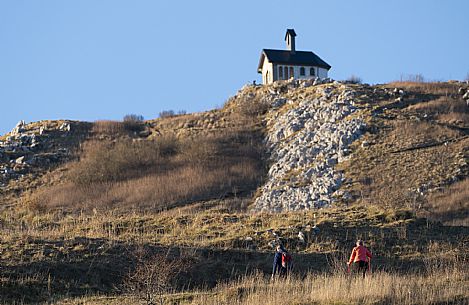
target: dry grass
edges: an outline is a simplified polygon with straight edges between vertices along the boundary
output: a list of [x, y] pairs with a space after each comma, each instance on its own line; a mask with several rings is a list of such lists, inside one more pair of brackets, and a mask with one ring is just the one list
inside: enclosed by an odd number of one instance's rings
[[79, 161], [71, 165], [65, 182], [52, 187], [46, 187], [34, 194], [30, 199], [31, 205], [39, 210], [48, 210], [58, 208], [66, 210], [85, 210], [114, 208], [119, 209], [154, 209], [159, 210], [189, 203], [195, 201], [223, 197], [227, 195], [254, 190], [263, 178], [262, 149], [252, 134], [226, 133], [221, 135], [201, 136], [192, 139], [180, 140], [171, 136], [164, 136], [151, 140], [134, 141], [130, 139], [120, 139], [116, 141], [91, 141], [85, 144]]
[[461, 112], [463, 113], [467, 111], [467, 106], [463, 99], [457, 99], [449, 97], [441, 97], [427, 102], [423, 102], [410, 106], [409, 109], [428, 112], [438, 114], [456, 112]]
[[386, 85], [386, 87], [393, 88], [397, 87], [402, 88], [423, 94], [429, 94], [446, 95], [444, 96], [453, 95], [457, 95], [459, 87], [457, 84], [444, 82], [422, 82], [400, 81], [395, 81], [397, 82], [392, 82]]
[[[393, 95], [379, 102], [382, 112], [368, 121], [369, 132], [364, 136], [364, 140], [372, 144], [367, 147], [361, 147], [355, 143], [353, 147], [355, 152], [350, 161], [340, 165], [345, 172], [350, 181], [345, 187], [350, 189], [363, 204], [379, 204], [387, 206], [406, 206], [422, 213], [426, 203], [426, 194], [431, 190], [447, 186], [467, 174], [466, 165], [468, 140], [467, 136], [468, 116], [468, 108], [457, 91], [462, 84], [452, 83], [395, 82], [384, 86], [388, 88], [402, 88], [405, 94], [397, 99]], [[379, 100], [379, 95], [373, 99]]]
[[93, 123], [92, 132], [98, 134], [115, 135], [122, 134], [125, 130], [123, 122], [117, 121], [105, 120], [101, 120]]
[[[103, 293], [110, 294], [120, 294], [113, 287], [118, 286], [134, 263], [134, 250], [141, 245], [158, 253], [167, 248], [188, 251], [194, 259], [189, 276], [178, 289], [178, 297], [185, 292], [192, 297], [198, 297], [193, 288], [212, 287], [217, 283], [259, 270], [266, 274], [271, 271], [272, 250], [269, 244], [274, 238], [270, 230], [274, 231], [293, 254], [298, 273], [304, 275], [309, 270], [315, 270], [311, 278], [327, 277], [320, 272], [329, 270], [333, 272], [339, 269], [357, 238], [364, 239], [372, 252], [376, 254], [374, 269], [409, 271], [409, 277], [400, 277], [396, 274], [390, 274], [398, 279], [406, 280], [420, 277], [411, 273], [425, 270], [423, 264], [432, 255], [446, 258], [450, 255], [467, 255], [464, 244], [467, 235], [463, 229], [456, 231], [417, 219], [407, 210], [388, 210], [361, 206], [305, 212], [273, 214], [252, 214], [227, 211], [226, 205], [238, 203], [215, 201], [177, 208], [157, 213], [118, 212], [110, 209], [89, 214], [70, 214], [57, 211], [45, 213], [6, 211], [0, 214], [1, 235], [0, 256], [2, 263], [2, 273], [0, 289], [0, 300], [10, 301], [20, 294], [30, 301], [45, 300], [53, 296], [59, 301], [65, 294], [81, 296]], [[308, 239], [306, 243], [298, 242], [298, 230], [303, 230]], [[320, 229], [319, 235], [308, 231], [315, 223]], [[202, 290], [204, 294], [219, 295], [219, 290]], [[116, 303], [125, 303], [126, 297], [116, 296]], [[297, 281], [293, 286], [302, 286], [304, 281]], [[262, 286], [271, 285], [266, 281], [261, 281]], [[333, 257], [342, 258], [331, 264]], [[260, 286], [259, 293], [269, 288]], [[95, 303], [84, 297], [83, 302]], [[109, 304], [109, 299], [103, 298], [104, 304]], [[193, 285], [190, 291], [186, 290], [188, 285]]]
[[115, 182], [142, 176], [150, 172], [154, 172], [157, 168], [161, 168], [164, 164], [169, 162], [169, 158], [177, 152], [179, 143], [175, 137], [161, 137], [156, 141], [134, 141], [130, 139], [122, 139], [118, 141], [91, 141], [84, 143], [80, 160], [72, 165], [68, 175], [68, 179], [76, 184], [84, 186], [96, 183]]
[[[265, 86], [253, 87], [219, 112], [171, 118], [147, 123], [154, 140], [135, 141], [126, 136], [116, 137], [114, 133], [122, 131], [121, 123], [97, 123], [93, 134], [106, 140], [84, 144], [79, 162], [70, 165], [63, 175], [65, 181], [32, 194], [29, 202], [36, 208], [0, 211], [0, 261], [3, 269], [0, 278], [0, 302], [43, 302], [101, 304], [135, 304], [134, 300], [115, 291], [135, 263], [133, 252], [140, 245], [159, 251], [170, 248], [175, 251], [191, 251], [195, 258], [186, 286], [166, 296], [167, 304], [376, 304], [461, 303], [467, 300], [467, 228], [445, 226], [415, 217], [415, 210], [395, 208], [404, 205], [415, 207], [418, 186], [440, 185], [453, 179], [468, 140], [450, 141], [463, 135], [460, 129], [437, 125], [416, 117], [416, 112], [427, 112], [440, 117], [462, 113], [451, 96], [453, 88], [438, 88], [419, 83], [420, 92], [430, 92], [424, 101], [442, 99], [419, 106], [410, 85], [406, 91], [410, 101], [396, 104], [393, 97], [389, 102], [392, 107], [376, 116], [369, 146], [362, 147], [356, 142], [347, 178], [354, 187], [362, 182], [360, 205], [306, 212], [271, 214], [248, 214], [244, 209], [264, 173], [260, 143], [262, 124], [259, 119], [265, 110], [261, 94], [268, 94]], [[364, 239], [376, 257], [373, 264], [379, 270], [366, 282], [337, 273], [356, 238]], [[292, 253], [298, 274], [284, 282], [265, 279], [271, 268], [273, 231]], [[452, 186], [447, 193], [436, 194], [429, 201], [435, 213], [467, 209], [467, 181]], [[300, 230], [306, 234], [306, 243], [297, 239]], [[185, 139], [165, 136], [166, 134], [185, 135]], [[464, 258], [454, 263], [447, 261], [455, 256]], [[235, 108], [244, 105], [253, 107], [249, 109]], [[315, 224], [320, 230], [318, 234], [312, 228]], [[257, 271], [258, 275], [240, 277]], [[433, 259], [435, 254], [446, 260]], [[372, 92], [364, 89], [364, 95]], [[343, 257], [335, 261], [329, 258]]]
[[35, 195], [34, 204], [39, 210], [47, 210], [59, 208], [70, 211], [77, 210], [89, 211], [93, 209], [99, 210], [113, 208], [118, 210], [153, 209], [158, 210], [165, 209], [199, 200], [205, 200], [220, 197], [224, 197], [227, 192], [240, 192], [255, 185], [259, 179], [258, 168], [248, 160], [239, 163], [230, 165], [222, 163], [215, 164], [216, 169], [195, 165], [186, 166], [159, 174], [148, 174], [143, 177], [131, 179], [119, 182], [99, 183], [92, 185], [79, 185], [68, 183], [43, 190]]
[[[201, 305], [292, 305], [371, 304], [407, 305], [428, 304], [467, 304], [469, 300], [469, 282], [467, 262], [453, 257], [449, 260], [437, 262], [437, 268], [429, 268], [427, 272], [418, 274], [401, 274], [393, 272], [376, 272], [364, 279], [343, 273], [310, 273], [302, 277], [292, 276], [286, 279], [272, 280], [261, 273], [256, 273], [218, 285], [215, 289], [207, 290], [186, 291], [167, 294], [162, 298], [162, 304]], [[78, 299], [71, 299], [63, 303], [82, 302], [88, 304], [132, 304], [132, 297], [116, 296], [111, 298], [95, 297], [89, 297]]]
[[416, 145], [431, 144], [458, 137], [461, 134], [456, 131], [428, 122], [423, 121], [397, 120], [391, 123], [392, 131], [388, 134], [389, 140], [395, 142], [395, 149], [410, 148]]
[[[113, 243], [132, 243], [138, 241], [145, 243], [169, 246], [184, 246], [200, 248], [255, 249], [261, 251], [271, 250], [270, 242], [275, 238], [269, 230], [274, 230], [288, 249], [303, 253], [320, 252], [324, 253], [338, 251], [345, 245], [352, 245], [357, 238], [364, 239], [374, 252], [379, 252], [381, 256], [391, 256], [396, 249], [404, 254], [404, 246], [408, 241], [405, 232], [420, 232], [412, 235], [412, 245], [405, 246], [405, 255], [418, 257], [430, 241], [445, 241], [441, 234], [447, 232], [445, 228], [417, 220], [409, 210], [381, 209], [374, 207], [357, 206], [345, 208], [306, 212], [273, 214], [251, 214], [229, 211], [225, 205], [235, 205], [240, 204], [239, 200], [225, 201], [215, 200], [208, 203], [182, 207], [158, 213], [119, 212], [110, 209], [89, 214], [72, 215], [58, 211], [41, 214], [30, 212], [18, 216], [18, 212], [0, 214], [0, 221], [3, 233], [3, 241], [12, 244], [23, 242], [26, 236], [28, 240], [74, 240], [77, 236], [93, 240], [107, 240]], [[300, 230], [304, 232], [307, 242], [303, 243], [297, 238]], [[315, 224], [321, 229], [319, 236], [310, 230]], [[453, 233], [452, 244], [457, 244], [459, 237]]]
[[232, 112], [232, 114], [237, 115], [236, 119], [247, 120], [252, 122], [253, 119], [257, 120], [256, 118], [266, 113], [270, 106], [269, 105], [267, 97], [268, 92], [261, 86], [256, 86], [252, 87], [248, 87], [241, 92], [243, 93], [229, 99], [224, 105], [223, 110]]
[[131, 114], [124, 117], [123, 121], [103, 120], [97, 121], [93, 123], [92, 132], [96, 135], [107, 136], [115, 138], [115, 137], [124, 135], [128, 134], [137, 133], [145, 129], [145, 124], [142, 116], [136, 115]]
[[459, 125], [468, 126], [469, 124], [469, 113], [465, 112], [467, 113], [451, 113], [443, 114], [438, 117], [438, 121], [454, 125]]
[[469, 179], [466, 178], [465, 180], [458, 182], [439, 192], [431, 194], [427, 200], [428, 202], [428, 208], [431, 210], [430, 217], [434, 219], [439, 220], [446, 224], [453, 225], [458, 225], [469, 226]]
[[434, 118], [438, 120], [438, 122], [456, 125], [469, 126], [469, 107], [467, 107], [466, 102], [460, 98], [440, 97], [440, 98], [416, 104], [409, 107], [409, 110], [413, 110], [422, 113], [430, 114]]
[[[421, 193], [438, 186], [450, 183], [462, 165], [460, 159], [468, 142], [467, 138], [461, 138], [460, 132], [427, 122], [395, 121], [389, 124], [377, 135], [373, 135], [370, 141], [375, 142], [372, 146], [365, 148], [359, 148], [359, 153], [355, 154], [351, 160], [343, 164], [347, 175], [354, 182], [348, 185], [364, 203], [373, 204], [378, 204], [391, 207], [405, 206], [417, 209], [422, 205], [424, 198]], [[459, 142], [454, 139], [461, 139]]]
[[203, 294], [189, 304], [220, 305], [224, 304], [275, 305], [288, 304], [295, 305], [318, 304], [430, 304], [462, 304], [469, 302], [467, 266], [462, 261], [459, 265], [442, 268], [427, 275], [402, 275], [390, 273], [378, 272], [363, 280], [359, 277], [351, 277], [344, 274], [331, 275], [325, 274], [310, 274], [304, 279], [293, 277], [285, 280], [271, 281], [260, 275], [243, 278], [237, 282], [232, 282], [221, 286], [216, 290], [215, 295]]

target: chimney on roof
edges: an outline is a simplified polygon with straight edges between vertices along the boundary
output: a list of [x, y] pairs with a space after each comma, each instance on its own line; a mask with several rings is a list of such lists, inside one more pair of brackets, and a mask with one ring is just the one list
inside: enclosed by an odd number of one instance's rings
[[295, 54], [295, 38], [296, 34], [294, 30], [295, 29], [287, 29], [286, 36], [285, 34], [285, 39], [287, 47], [287, 51], [288, 50], [292, 53], [290, 54]]

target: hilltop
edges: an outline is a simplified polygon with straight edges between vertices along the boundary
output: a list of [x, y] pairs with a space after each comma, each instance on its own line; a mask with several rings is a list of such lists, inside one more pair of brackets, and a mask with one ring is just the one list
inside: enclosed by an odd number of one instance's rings
[[[70, 121], [45, 121], [27, 124], [20, 122], [12, 132], [0, 138], [0, 159], [2, 198], [3, 206], [20, 202], [43, 187], [71, 182], [81, 185], [94, 181], [105, 182], [126, 182], [154, 175], [149, 168], [174, 161], [181, 167], [221, 169], [220, 159], [235, 167], [241, 180], [251, 175], [252, 184], [227, 187], [225, 193], [233, 192], [235, 188], [250, 194], [254, 210], [279, 211], [307, 209], [366, 201], [379, 201], [382, 206], [423, 207], [428, 196], [441, 197], [445, 189], [463, 184], [468, 174], [467, 131], [469, 127], [466, 102], [468, 86], [463, 83], [399, 83], [375, 86], [338, 83], [317, 84], [312, 81], [285, 81], [266, 86], [246, 86], [227, 102], [222, 109], [201, 113], [179, 115], [146, 121], [100, 121], [93, 123]], [[173, 170], [167, 163], [163, 171]]]
[[[172, 257], [184, 256], [191, 264], [179, 278], [177, 288], [201, 289], [255, 270], [269, 273], [272, 246], [279, 239], [294, 252], [299, 270], [325, 271], [346, 252], [356, 238], [363, 238], [378, 257], [376, 268], [386, 271], [420, 272], [426, 268], [429, 259], [436, 260], [446, 257], [459, 262], [467, 262], [469, 208], [469, 109], [467, 105], [469, 86], [464, 83], [393, 83], [374, 86], [324, 80], [290, 80], [263, 86], [245, 86], [221, 108], [206, 112], [173, 116], [144, 121], [133, 115], [121, 122], [113, 121], [85, 122], [65, 121], [20, 122], [12, 132], [0, 138], [0, 191], [2, 239], [0, 251], [2, 268], [2, 302], [21, 299], [25, 302], [71, 299], [89, 294], [119, 295], [125, 276], [140, 262], [136, 254], [142, 248], [149, 253], [167, 252]], [[194, 298], [189, 294], [178, 301], [189, 302]], [[460, 285], [467, 288], [467, 277]]]

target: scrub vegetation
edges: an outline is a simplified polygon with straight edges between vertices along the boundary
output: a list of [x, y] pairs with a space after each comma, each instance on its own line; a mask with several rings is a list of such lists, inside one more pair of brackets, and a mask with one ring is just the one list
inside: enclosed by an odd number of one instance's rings
[[[48, 166], [41, 174], [10, 181], [2, 190], [0, 218], [0, 303], [11, 304], [217, 304], [467, 304], [469, 300], [468, 254], [469, 244], [468, 210], [469, 110], [459, 91], [462, 83], [429, 83], [420, 82], [398, 82], [382, 85], [350, 84], [356, 91], [355, 102], [366, 110], [367, 130], [361, 139], [352, 145], [348, 159], [336, 166], [346, 177], [341, 189], [351, 194], [348, 199], [338, 199], [332, 207], [311, 211], [274, 213], [251, 213], [250, 207], [267, 175], [269, 156], [262, 143], [266, 130], [265, 120], [269, 107], [264, 97], [270, 94], [271, 86], [247, 86], [220, 109], [202, 113], [171, 115], [145, 121], [139, 116], [129, 116], [122, 122], [100, 121], [78, 131], [76, 141], [60, 134], [60, 143], [69, 143], [73, 154], [67, 162]], [[356, 239], [362, 239], [373, 254], [371, 275], [363, 280], [347, 273], [345, 263]], [[282, 242], [293, 255], [294, 270], [290, 278], [270, 280], [274, 243]], [[314, 88], [282, 89], [289, 101], [314, 95]]]

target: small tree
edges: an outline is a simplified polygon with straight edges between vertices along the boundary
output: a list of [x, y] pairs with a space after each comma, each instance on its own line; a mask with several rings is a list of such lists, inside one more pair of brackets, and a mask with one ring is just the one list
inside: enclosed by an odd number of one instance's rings
[[141, 115], [132, 114], [128, 114], [124, 116], [123, 121], [125, 122], [129, 121], [136, 122], [142, 122], [144, 121], [144, 117]]
[[403, 82], [410, 82], [421, 83], [425, 82], [425, 77], [421, 74], [410, 74], [406, 75], [401, 75], [401, 77], [400, 81]]
[[129, 131], [135, 132], [139, 132], [143, 130], [144, 129], [144, 125], [143, 120], [144, 122], [144, 117], [141, 115], [131, 114], [129, 114], [124, 116], [123, 121], [124, 128]]
[[347, 83], [354, 84], [360, 84], [362, 83], [362, 79], [359, 77], [355, 75], [351, 75], [346, 81]]
[[136, 252], [135, 256], [137, 261], [135, 269], [131, 270], [124, 279], [123, 289], [148, 305], [164, 304], [164, 295], [173, 287], [175, 279], [187, 266], [187, 261], [180, 257], [170, 259], [168, 254], [160, 253], [152, 254], [140, 247]]
[[424, 76], [421, 74], [414, 74], [416, 75], [411, 75], [409, 76], [409, 80], [415, 82], [419, 83], [423, 83], [425, 80]]
[[172, 110], [164, 110], [160, 112], [159, 115], [160, 118], [166, 118], [175, 116], [175, 112]]

